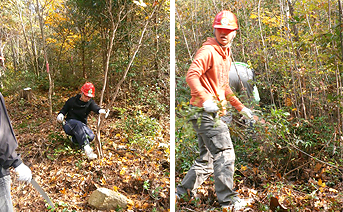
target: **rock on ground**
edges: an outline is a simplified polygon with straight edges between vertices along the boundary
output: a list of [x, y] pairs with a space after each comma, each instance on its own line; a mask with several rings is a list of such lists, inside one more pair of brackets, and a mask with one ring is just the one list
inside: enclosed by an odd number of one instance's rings
[[93, 191], [88, 200], [88, 204], [93, 207], [94, 207], [99, 210], [114, 210], [120, 208], [126, 209], [130, 203], [131, 201], [125, 196], [119, 193], [109, 189], [105, 188], [98, 188], [97, 190]]

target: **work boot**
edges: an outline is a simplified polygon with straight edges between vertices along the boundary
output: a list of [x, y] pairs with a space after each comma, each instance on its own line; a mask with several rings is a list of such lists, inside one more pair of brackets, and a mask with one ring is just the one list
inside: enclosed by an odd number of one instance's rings
[[90, 144], [88, 144], [84, 146], [84, 150], [87, 157], [91, 160], [92, 160], [97, 158], [97, 156], [94, 152], [93, 154], [93, 149], [88, 145]]
[[252, 204], [253, 200], [251, 198], [247, 199], [242, 199], [238, 197], [236, 197], [232, 199], [232, 201], [231, 205], [227, 206], [223, 206], [223, 212], [228, 212], [237, 211], [243, 209], [244, 209]]

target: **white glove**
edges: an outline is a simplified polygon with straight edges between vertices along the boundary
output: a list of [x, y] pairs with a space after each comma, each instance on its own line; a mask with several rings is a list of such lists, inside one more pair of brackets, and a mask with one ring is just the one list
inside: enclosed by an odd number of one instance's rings
[[109, 114], [110, 110], [109, 109], [105, 110], [107, 109], [100, 109], [99, 112], [99, 114], [105, 114], [105, 118], [107, 118]]
[[245, 107], [240, 111], [240, 115], [241, 114], [246, 117], [250, 119], [254, 118], [253, 117], [252, 112], [249, 108]]
[[17, 168], [16, 166], [15, 170], [19, 177], [18, 179], [19, 181], [23, 181], [29, 183], [31, 182], [32, 177], [32, 173], [29, 167], [27, 166], [23, 163], [21, 163]]
[[203, 107], [206, 112], [213, 113], [218, 111], [219, 109], [216, 103], [212, 100], [207, 100], [203, 103]]
[[58, 117], [57, 115], [57, 121], [59, 122], [63, 122], [64, 118], [64, 115], [62, 113], [59, 113]]
[[258, 90], [256, 84], [253, 88], [253, 95], [256, 102], [259, 102], [260, 100], [260, 98]]

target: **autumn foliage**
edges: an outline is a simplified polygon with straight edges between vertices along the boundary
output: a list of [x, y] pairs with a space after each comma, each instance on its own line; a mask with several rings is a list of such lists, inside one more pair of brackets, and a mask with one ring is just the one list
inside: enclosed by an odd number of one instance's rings
[[[343, 203], [342, 194], [343, 155], [342, 124], [342, 49], [342, 25], [341, 21], [342, 11], [340, 1], [317, 1], [243, 1], [217, 2], [209, 1], [193, 2], [176, 1], [176, 47], [177, 75], [176, 162], [176, 184], [180, 183], [183, 177], [197, 155], [196, 140], [192, 127], [187, 121], [189, 95], [189, 90], [184, 78], [194, 55], [206, 38], [213, 36], [212, 23], [215, 14], [224, 9], [229, 9], [237, 15], [240, 28], [232, 46], [233, 57], [235, 61], [248, 63], [254, 70], [257, 76], [256, 84], [260, 92], [261, 101], [258, 105], [249, 103], [244, 95], [239, 95], [245, 104], [252, 108], [257, 120], [253, 128], [241, 121], [239, 115], [233, 108], [229, 111], [233, 113], [233, 122], [229, 125], [235, 148], [236, 157], [235, 188], [241, 196], [254, 198], [255, 203], [250, 207], [252, 211], [341, 211]], [[210, 178], [198, 191], [201, 199], [192, 199], [178, 204], [177, 210], [182, 211], [192, 210], [197, 211], [220, 211], [219, 205], [216, 201], [213, 178]]]

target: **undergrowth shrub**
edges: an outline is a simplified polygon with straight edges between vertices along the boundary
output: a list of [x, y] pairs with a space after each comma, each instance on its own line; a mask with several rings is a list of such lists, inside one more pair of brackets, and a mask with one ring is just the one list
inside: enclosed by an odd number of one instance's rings
[[177, 173], [183, 173], [189, 170], [195, 159], [198, 155], [198, 148], [197, 137], [192, 125], [189, 121], [190, 114], [192, 113], [190, 108], [187, 103], [182, 102], [177, 108], [177, 116], [175, 119], [175, 148], [176, 158], [175, 165]]
[[250, 137], [246, 127], [239, 126], [235, 124], [230, 125], [231, 134], [236, 154], [236, 164], [244, 165], [249, 164], [258, 165], [259, 170], [263, 170], [271, 174], [278, 173], [282, 176], [288, 173], [287, 177], [291, 179], [296, 178], [305, 178], [314, 177], [309, 175], [301, 176], [307, 169], [313, 169], [312, 165], [320, 162], [318, 161], [324, 161], [338, 167], [339, 163], [339, 156], [342, 151], [339, 146], [337, 141], [333, 140], [332, 133], [336, 127], [329, 122], [327, 117], [318, 117], [307, 120], [293, 117], [288, 108], [280, 109], [269, 108], [267, 109], [262, 109], [259, 118], [260, 122], [255, 123], [254, 128], [254, 137]]
[[133, 92], [132, 100], [136, 102], [139, 102], [140, 106], [144, 107], [145, 108], [145, 112], [149, 112], [153, 114], [159, 116], [156, 114], [163, 114], [169, 111], [169, 101], [166, 101], [166, 97], [163, 94], [162, 88], [158, 85], [158, 83], [147, 85], [142, 85], [137, 82], [132, 82], [135, 92]]
[[[333, 133], [335, 126], [328, 121], [328, 117], [314, 117], [308, 120], [299, 118], [295, 118], [289, 108], [285, 108], [277, 109], [273, 107], [265, 108], [259, 108], [257, 107], [254, 114], [258, 116], [259, 120], [254, 125], [254, 127], [250, 127], [239, 120], [240, 116], [236, 110], [232, 109], [233, 121], [228, 125], [229, 127], [236, 155], [236, 168], [238, 169], [242, 166], [256, 167], [265, 174], [272, 176], [276, 173], [280, 173], [280, 176], [288, 173], [287, 178], [291, 179], [298, 178], [302, 178], [301, 174], [305, 172], [314, 164], [321, 160], [336, 166], [340, 164], [340, 155], [343, 149], [340, 149], [339, 142], [333, 139]], [[187, 104], [183, 102], [177, 106], [175, 151], [176, 153], [176, 173], [181, 174], [188, 171], [194, 160], [198, 154], [198, 149], [196, 135], [190, 122], [188, 122], [189, 115], [192, 113]], [[334, 169], [329, 172], [334, 172], [332, 176], [337, 172]], [[312, 176], [306, 175], [307, 178]], [[296, 168], [297, 172], [293, 172]]]
[[122, 126], [121, 126], [125, 132], [126, 136], [127, 137], [130, 144], [138, 146], [139, 148], [148, 150], [152, 148], [155, 144], [156, 139], [161, 136], [162, 127], [156, 119], [147, 115], [140, 110], [139, 110], [134, 113], [134, 114], [126, 116], [123, 121]]

